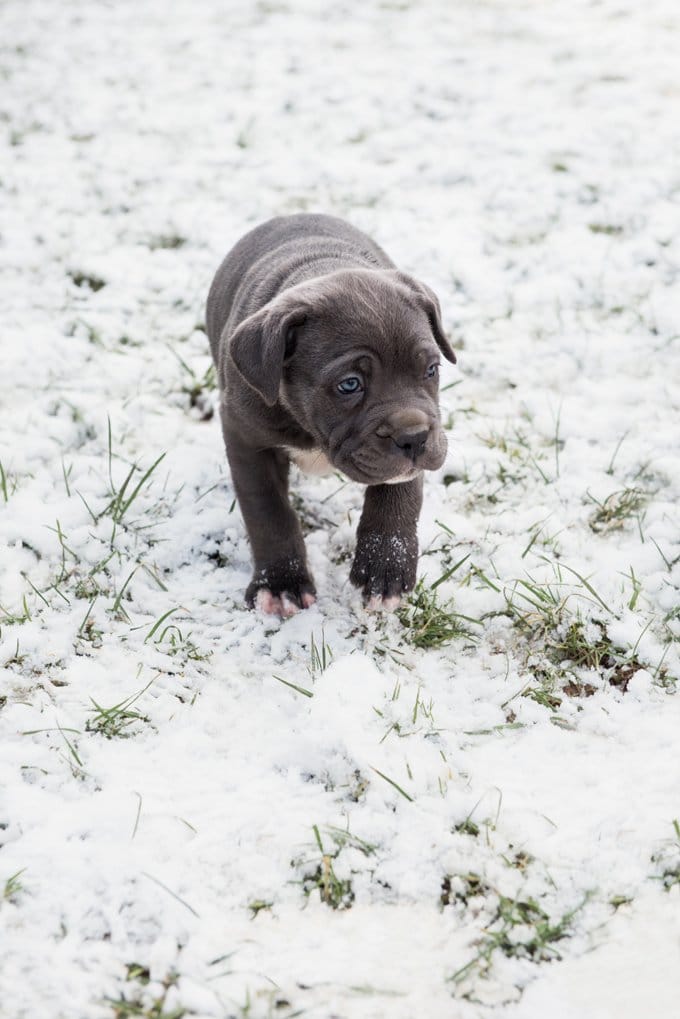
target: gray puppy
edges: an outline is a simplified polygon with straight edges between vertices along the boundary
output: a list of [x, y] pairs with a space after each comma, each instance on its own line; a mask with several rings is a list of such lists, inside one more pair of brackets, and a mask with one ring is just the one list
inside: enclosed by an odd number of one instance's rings
[[316, 474], [336, 470], [367, 487], [350, 577], [371, 609], [393, 609], [416, 582], [417, 523], [422, 501], [422, 472], [442, 466], [447, 444], [440, 424], [438, 398], [440, 354], [455, 363], [455, 355], [443, 330], [438, 299], [428, 287], [400, 271], [369, 237], [334, 216], [300, 214], [272, 219], [249, 232], [231, 250], [216, 273], [207, 301], [207, 328], [219, 380], [223, 432], [231, 474], [252, 547], [255, 571], [246, 592], [246, 603], [285, 617], [315, 602], [315, 586], [308, 567], [300, 524], [287, 498], [290, 459]]

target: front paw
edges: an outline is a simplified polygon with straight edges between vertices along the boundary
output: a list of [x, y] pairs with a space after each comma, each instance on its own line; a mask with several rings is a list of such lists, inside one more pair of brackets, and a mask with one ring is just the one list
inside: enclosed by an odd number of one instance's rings
[[393, 611], [399, 604], [403, 594], [413, 589], [416, 579], [418, 550], [416, 534], [406, 536], [372, 532], [358, 535], [355, 557], [350, 574], [350, 581], [362, 591], [364, 604], [370, 610]]
[[251, 608], [255, 607], [266, 614], [287, 618], [315, 603], [316, 593], [313, 581], [305, 563], [295, 556], [257, 568], [245, 594], [246, 603]]

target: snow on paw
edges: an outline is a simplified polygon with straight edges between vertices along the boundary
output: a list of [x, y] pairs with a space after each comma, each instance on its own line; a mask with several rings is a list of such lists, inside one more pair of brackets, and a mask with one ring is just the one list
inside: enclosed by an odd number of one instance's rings
[[355, 556], [350, 575], [350, 581], [362, 590], [364, 604], [369, 611], [394, 611], [400, 603], [402, 595], [412, 589], [415, 583], [418, 553], [416, 534], [406, 536], [374, 533], [359, 534]]

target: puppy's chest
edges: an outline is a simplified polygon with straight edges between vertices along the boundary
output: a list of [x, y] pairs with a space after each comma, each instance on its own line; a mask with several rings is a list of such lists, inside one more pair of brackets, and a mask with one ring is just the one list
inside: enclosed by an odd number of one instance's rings
[[285, 451], [288, 455], [293, 463], [303, 472], [307, 474], [321, 476], [331, 474], [335, 469], [323, 451], [319, 449], [302, 450], [289, 447], [285, 447]]

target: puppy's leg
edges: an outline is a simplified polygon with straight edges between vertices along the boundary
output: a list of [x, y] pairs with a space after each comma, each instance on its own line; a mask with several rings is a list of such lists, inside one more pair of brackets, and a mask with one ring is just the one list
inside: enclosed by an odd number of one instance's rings
[[401, 484], [372, 486], [367, 487], [363, 510], [357, 533], [357, 547], [350, 575], [351, 582], [362, 590], [364, 602], [369, 609], [382, 609], [390, 611], [397, 607], [403, 593], [410, 591], [415, 585], [418, 554], [417, 525], [422, 502], [422, 474], [412, 481]]
[[238, 500], [251, 543], [255, 571], [245, 594], [247, 605], [256, 606], [266, 613], [289, 616], [315, 602], [315, 589], [307, 564], [304, 542], [298, 519], [288, 501], [289, 458], [279, 449], [257, 451], [246, 447], [237, 438], [226, 436], [226, 448]]

